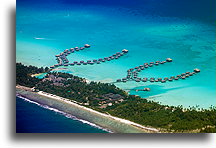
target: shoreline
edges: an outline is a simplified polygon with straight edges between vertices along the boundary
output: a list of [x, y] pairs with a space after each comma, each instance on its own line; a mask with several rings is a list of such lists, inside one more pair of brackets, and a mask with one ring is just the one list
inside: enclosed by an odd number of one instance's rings
[[[60, 107], [64, 112], [64, 108], [66, 112], [67, 111], [70, 109], [72, 109], [74, 113], [74, 111], [72, 108], [76, 108], [76, 114], [80, 116], [81, 120], [82, 118], [86, 118], [85, 120], [89, 121], [88, 117], [84, 117], [85, 116], [89, 114], [91, 116], [95, 117], [95, 122], [97, 122], [98, 123], [94, 123], [94, 120], [88, 122], [91, 122], [102, 127], [110, 129], [108, 128], [114, 128], [109, 130], [113, 131], [111, 130], [117, 131], [113, 133], [117, 133], [126, 133], [130, 133], [126, 130], [136, 133], [136, 132], [145, 133], [158, 133], [160, 132], [158, 129], [144, 126], [134, 122], [124, 119], [106, 114], [78, 104], [78, 102], [74, 101], [58, 96], [48, 93], [42, 91], [36, 92], [32, 92], [30, 88], [23, 86], [17, 85], [16, 87], [16, 92], [21, 95], [26, 94], [28, 95], [28, 99], [41, 102], [45, 101], [45, 105], [53, 105], [50, 107]], [[40, 96], [48, 98], [48, 99], [49, 100], [36, 98], [38, 96]], [[67, 108], [61, 107], [65, 105], [71, 107], [71, 108]], [[17, 92], [19, 89], [27, 92], [21, 92]], [[29, 96], [34, 95], [34, 98], [29, 97]], [[114, 123], [113, 127], [109, 127], [112, 125], [112, 123]], [[121, 127], [121, 129], [116, 129], [119, 127]], [[123, 129], [127, 127], [128, 129]], [[62, 103], [61, 105], [58, 103]], [[101, 122], [103, 121], [107, 121], [105, 122]], [[49, 102], [51, 101], [52, 103]], [[83, 113], [84, 115], [81, 114]], [[106, 122], [107, 122], [107, 126], [106, 123]], [[109, 126], [108, 124], [109, 122]]]

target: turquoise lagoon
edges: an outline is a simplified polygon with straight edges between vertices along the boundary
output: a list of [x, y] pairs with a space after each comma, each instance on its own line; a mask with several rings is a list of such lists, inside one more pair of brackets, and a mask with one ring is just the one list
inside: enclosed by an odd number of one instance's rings
[[[91, 48], [68, 55], [69, 61], [90, 60], [108, 56], [120, 51], [125, 48], [129, 50], [129, 53], [119, 59], [96, 65], [86, 65], [66, 67], [66, 71], [78, 76], [84, 77], [92, 81], [109, 82], [114, 82], [116, 79], [125, 77], [127, 69], [149, 62], [160, 60], [164, 60], [169, 57], [173, 59], [173, 63], [168, 63], [150, 68], [145, 70], [140, 73], [140, 77], [161, 77], [174, 76], [197, 68], [202, 69], [200, 73], [187, 79], [164, 83], [159, 83], [141, 82], [137, 83], [133, 81], [125, 83], [115, 83], [116, 86], [126, 90], [131, 94], [139, 95], [148, 99], [170, 105], [182, 105], [186, 107], [197, 105], [202, 108], [207, 108], [216, 103], [215, 84], [215, 26], [207, 22], [185, 17], [162, 16], [145, 14], [136, 12], [128, 8], [112, 6], [80, 5], [66, 5], [63, 3], [54, 6], [49, 6], [45, 9], [36, 4], [33, 8], [29, 7], [19, 6], [17, 10], [16, 41], [16, 60], [28, 65], [43, 66], [49, 66], [56, 64], [55, 55], [68, 48], [75, 47], [81, 47], [87, 43], [91, 45]], [[143, 88], [145, 87], [151, 88], [151, 92], [137, 92], [131, 89]]]

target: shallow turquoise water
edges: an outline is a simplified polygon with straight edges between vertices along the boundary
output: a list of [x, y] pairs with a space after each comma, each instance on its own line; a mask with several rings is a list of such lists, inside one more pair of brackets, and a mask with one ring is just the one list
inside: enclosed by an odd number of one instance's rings
[[125, 77], [127, 69], [149, 62], [160, 60], [164, 60], [169, 57], [173, 59], [173, 62], [147, 69], [139, 74], [143, 77], [164, 77], [176, 75], [187, 71], [191, 71], [195, 68], [202, 69], [200, 73], [185, 80], [163, 83], [138, 83], [134, 82], [120, 83], [116, 83], [117, 86], [126, 90], [130, 89], [148, 87], [152, 88], [150, 92], [143, 92], [129, 91], [130, 94], [136, 94], [165, 104], [174, 105], [182, 105], [185, 107], [198, 105], [201, 107], [206, 108], [215, 104], [215, 28], [213, 25], [190, 18], [181, 18], [170, 16], [145, 15], [137, 13], [128, 8], [121, 8], [113, 6], [79, 5], [69, 5], [59, 4], [58, 6], [45, 9], [41, 8], [34, 9], [22, 6], [18, 7], [17, 14], [17, 39], [17, 62], [21, 62], [38, 66], [48, 66], [56, 64], [55, 55], [61, 53], [64, 49], [77, 46], [80, 47], [87, 43], [91, 45], [91, 48], [77, 52], [68, 56], [69, 61], [91, 60], [91, 59], [109, 56], [125, 48], [130, 51], [127, 55], [116, 60], [97, 65], [92, 65], [68, 67], [67, 72], [71, 72], [75, 75], [84, 77], [90, 80], [105, 82], [112, 82], [119, 78]]

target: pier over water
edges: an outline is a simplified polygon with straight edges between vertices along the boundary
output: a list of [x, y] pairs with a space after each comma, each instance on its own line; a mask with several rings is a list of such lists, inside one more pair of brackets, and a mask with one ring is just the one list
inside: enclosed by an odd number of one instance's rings
[[[169, 58], [165, 59], [167, 60], [162, 61], [158, 61], [146, 63], [140, 65], [135, 67], [133, 67], [127, 70], [127, 74], [126, 77], [119, 79], [116, 80], [116, 82], [110, 82], [113, 83], [118, 83], [122, 82], [125, 83], [128, 81], [134, 81], [138, 83], [143, 82], [149, 82], [153, 83], [158, 82], [163, 83], [175, 81], [179, 80], [183, 80], [187, 79], [192, 76], [195, 75], [200, 72], [200, 69], [196, 68], [192, 71], [190, 72], [188, 71], [175, 76], [169, 76], [162, 78], [158, 78], [150, 77], [152, 78], [143, 77], [139, 77], [139, 73], [144, 70], [155, 66], [164, 65], [162, 64], [173, 62], [173, 59]], [[123, 49], [121, 52], [117, 52], [110, 56], [97, 59], [90, 60], [84, 61], [85, 60], [69, 62], [69, 61], [67, 58], [68, 55], [72, 53], [80, 51], [91, 47], [89, 44], [85, 44], [84, 47], [76, 47], [68, 49], [65, 49], [64, 51], [57, 55], [55, 55], [56, 59], [58, 64], [56, 64], [52, 66], [49, 67], [52, 68], [52, 69], [60, 66], [72, 66], [79, 65], [77, 66], [84, 65], [89, 65], [98, 64], [109, 61], [114, 60], [115, 60], [128, 53], [128, 51], [127, 49]], [[139, 91], [150, 91], [150, 88], [146, 88], [143, 90], [136, 90]]]
[[[139, 73], [144, 70], [151, 67], [162, 65], [166, 63], [168, 63], [174, 61], [170, 58], [167, 58], [167, 59], [163, 61], [159, 61], [147, 63], [145, 63], [141, 65], [134, 67], [131, 68], [127, 70], [127, 74], [126, 77], [119, 79], [115, 80], [117, 81], [112, 83], [117, 83], [121, 82], [126, 83], [128, 81], [134, 81], [139, 83], [140, 82], [149, 82], [153, 83], [155, 82], [159, 82], [163, 83], [170, 82], [183, 79], [181, 80], [187, 79], [192, 76], [195, 75], [200, 72], [200, 69], [196, 68], [192, 71], [191, 72], [187, 72], [174, 76], [168, 76], [164, 78], [156, 78], [152, 77], [152, 78], [143, 77], [139, 77]], [[151, 90], [147, 88], [143, 91], [149, 91]]]
[[57, 64], [50, 66], [51, 69], [61, 66], [67, 66], [84, 65], [88, 65], [99, 64], [107, 61], [116, 60], [123, 56], [124, 55], [128, 53], [128, 50], [126, 49], [124, 49], [120, 52], [118, 52], [108, 57], [105, 57], [97, 59], [90, 60], [84, 61], [85, 60], [77, 61], [69, 62], [69, 59], [68, 61], [67, 56], [71, 54], [72, 53], [80, 51], [91, 47], [89, 44], [85, 44], [84, 47], [76, 47], [68, 49], [65, 49], [64, 51], [57, 55], [55, 55], [56, 59], [58, 64]]

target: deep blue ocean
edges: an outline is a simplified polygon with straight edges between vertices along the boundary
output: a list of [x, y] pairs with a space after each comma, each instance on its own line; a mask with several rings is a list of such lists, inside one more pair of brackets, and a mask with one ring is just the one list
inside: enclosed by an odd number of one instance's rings
[[21, 98], [17, 97], [16, 98], [16, 132], [19, 133], [108, 133], [104, 130], [98, 128], [100, 127], [95, 127], [86, 123], [81, 122], [79, 119], [74, 119], [74, 117], [67, 115], [51, 110], [46, 107], [39, 106], [37, 103], [33, 103]]
[[[157, 78], [174, 76], [197, 68], [202, 69], [200, 73], [184, 80], [180, 80], [166, 83], [137, 83], [133, 81], [129, 81], [126, 83], [115, 83], [115, 85], [122, 89], [127, 90], [129, 94], [139, 95], [144, 98], [158, 102], [162, 104], [187, 107], [196, 106], [203, 108], [208, 108], [212, 105], [215, 106], [216, 99], [215, 86], [215, 78], [216, 64], [215, 60], [216, 50], [215, 36], [216, 28], [216, 1], [212, 0], [17, 0], [16, 19], [16, 61], [29, 65], [48, 67], [57, 63], [54, 55], [58, 54], [64, 50], [76, 46], [81, 47], [85, 44], [90, 44], [92, 48], [77, 52], [68, 56], [69, 62], [76, 61], [96, 59], [108, 56], [120, 51], [125, 48], [129, 50], [128, 54], [120, 59], [95, 65], [68, 66], [64, 71], [85, 78], [88, 80], [110, 83], [126, 76], [126, 71], [130, 68], [140, 65], [146, 62], [162, 61], [168, 58], [172, 58], [174, 62], [160, 66], [155, 66], [142, 72], [140, 77], [153, 77]], [[105, 132], [75, 119], [65, 117], [65, 115], [22, 100], [17, 98], [17, 132]], [[147, 86], [152, 90], [148, 92], [136, 92], [135, 89], [142, 89]]]

